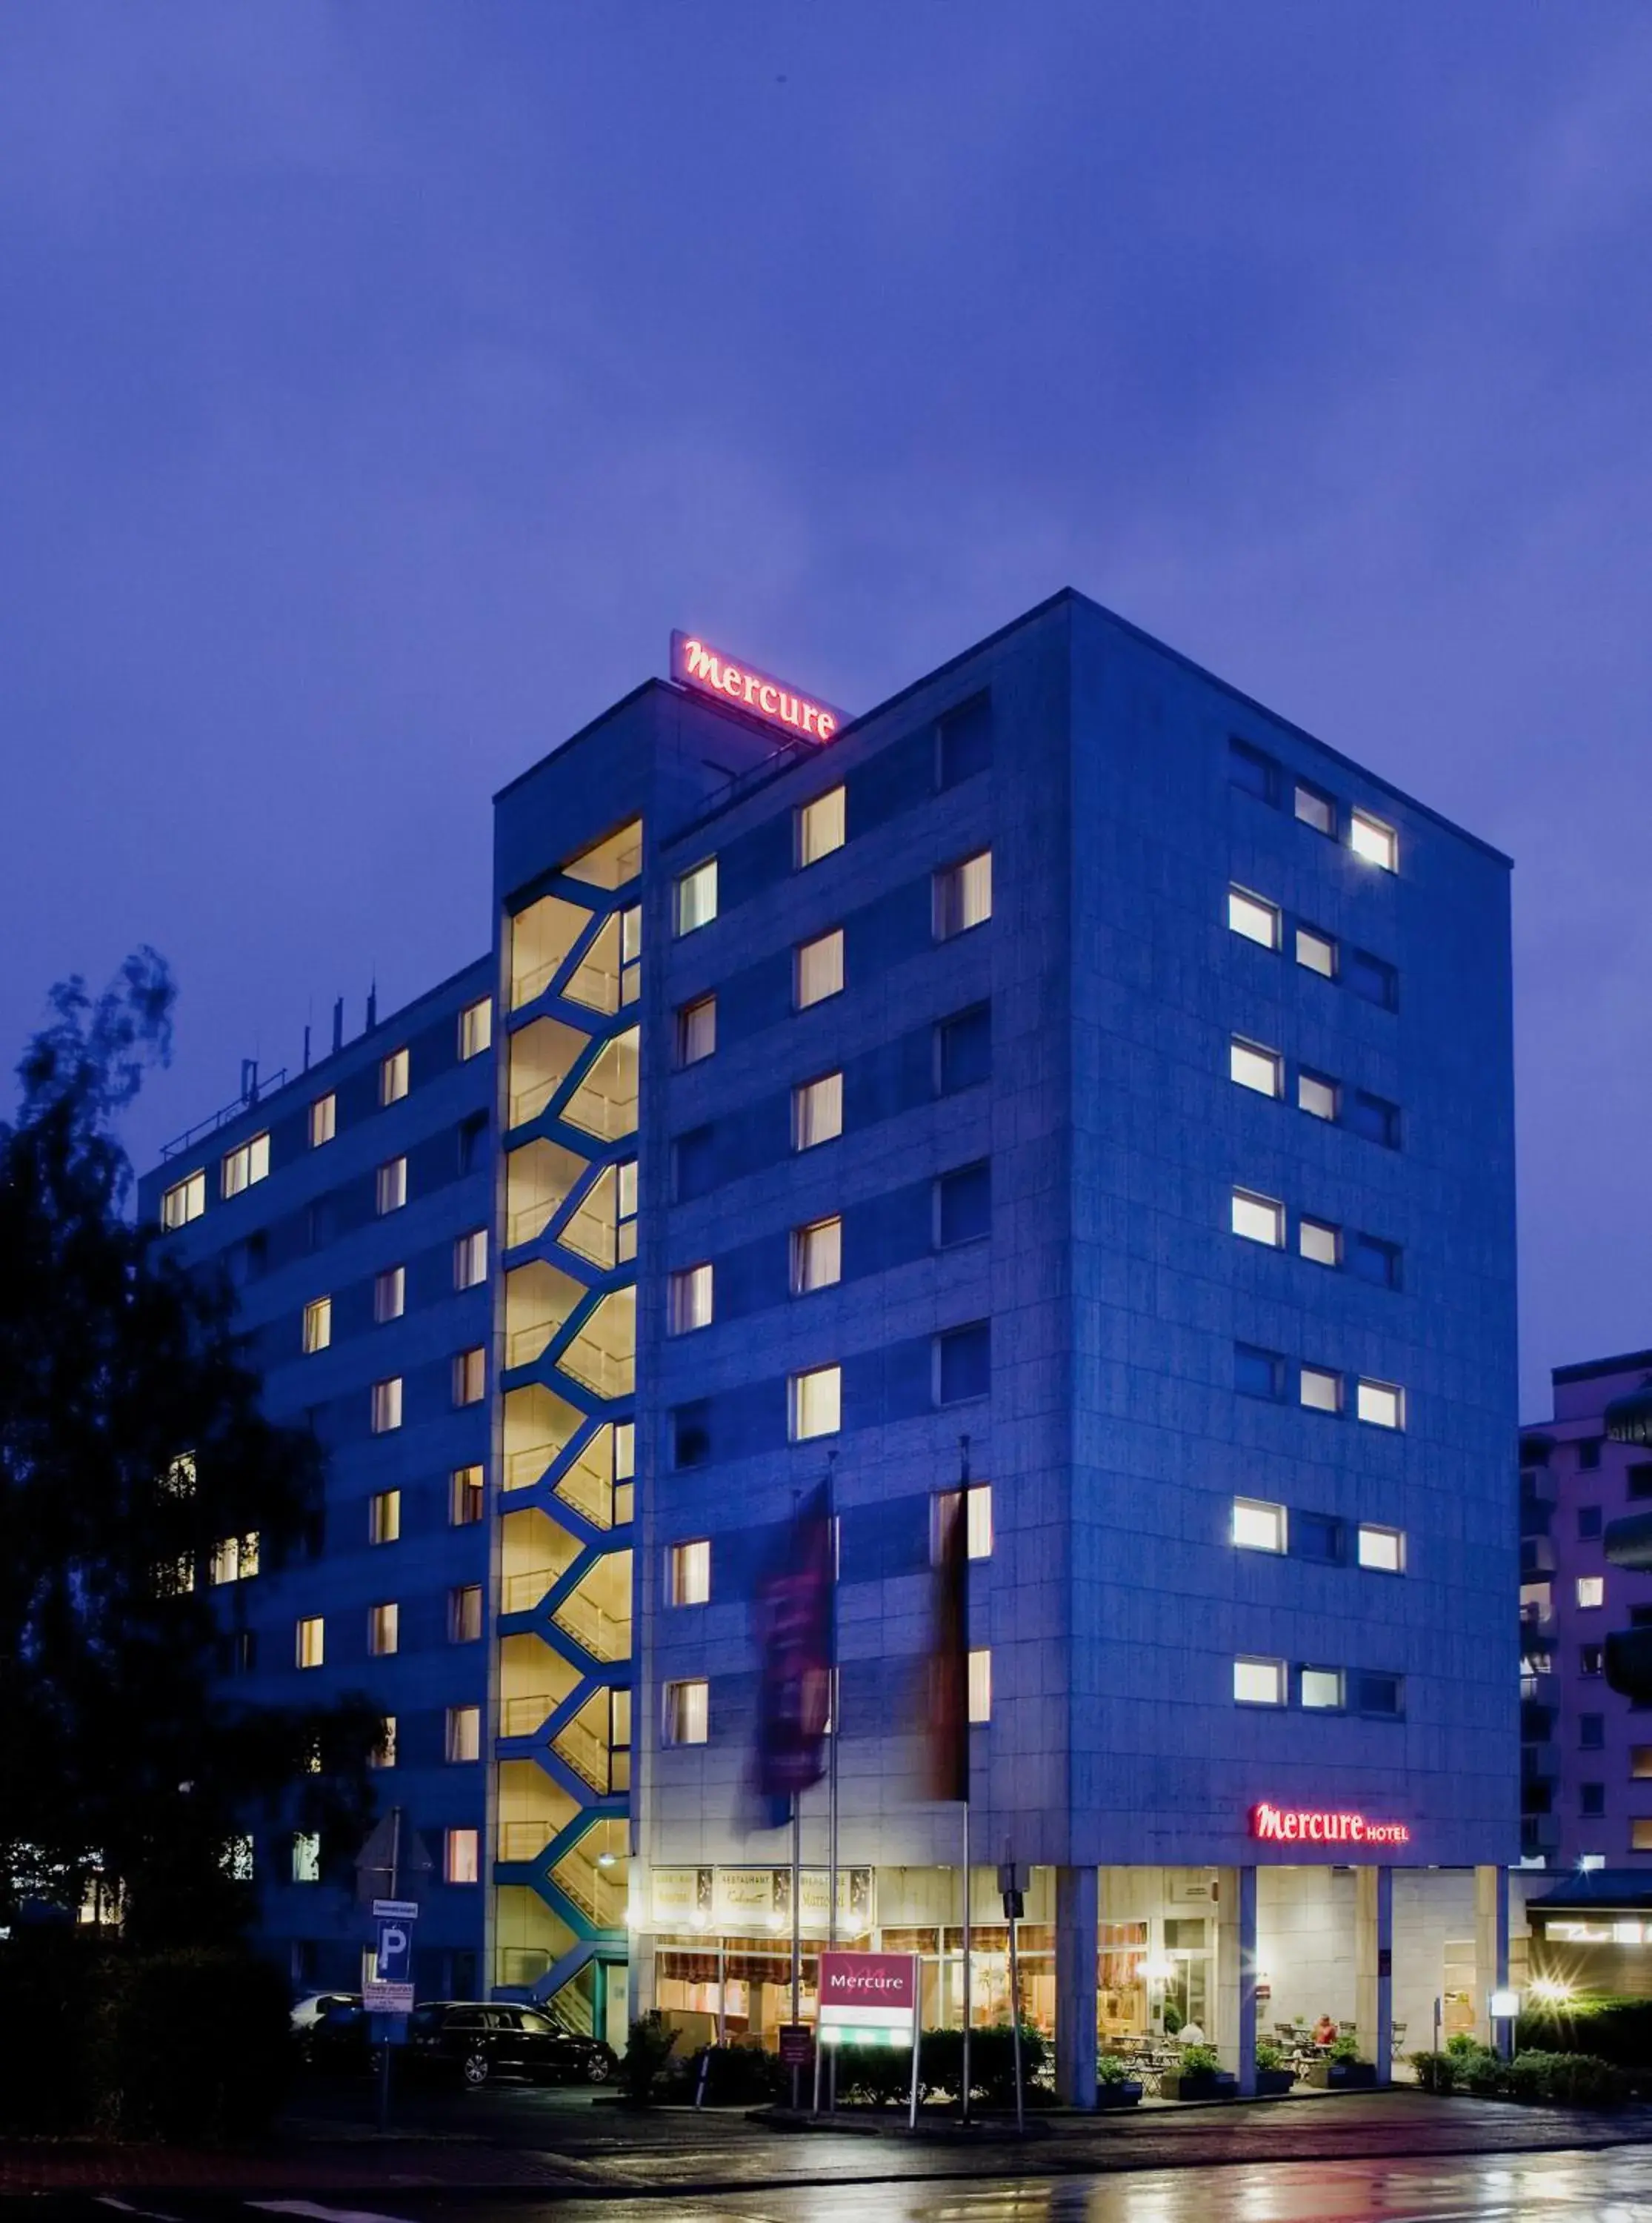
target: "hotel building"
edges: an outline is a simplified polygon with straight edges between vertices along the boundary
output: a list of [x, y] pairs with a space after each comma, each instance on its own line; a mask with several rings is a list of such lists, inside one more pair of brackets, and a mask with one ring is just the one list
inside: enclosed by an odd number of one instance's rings
[[[1382, 2064], [1391, 2031], [1476, 2025], [1509, 1963], [1507, 1866], [1519, 1856], [1513, 1169], [1507, 860], [1083, 596], [1066, 592], [854, 719], [681, 637], [671, 664], [498, 795], [491, 951], [461, 975], [171, 1150], [142, 1193], [191, 1261], [229, 1260], [280, 1414], [308, 1414], [331, 1454], [325, 1540], [305, 1564], [224, 1584], [227, 1657], [254, 1690], [366, 1689], [397, 1723], [383, 1785], [430, 1851], [416, 1967], [423, 1993], [502, 1991], [620, 2038], [627, 2014], [656, 2003], [692, 2030], [774, 2031], [791, 2012], [790, 1832], [758, 1827], [749, 1787], [757, 1680], [750, 1598], [798, 1498], [831, 1471], [839, 1518], [838, 1938], [923, 1955], [926, 2018], [956, 2018], [961, 1996], [962, 1808], [927, 1798], [920, 1722], [939, 1502], [969, 1477], [973, 1999], [986, 2018], [1006, 2007], [1000, 1861], [1027, 1867], [1026, 2003], [1055, 2032], [1062, 2089], [1090, 2092], [1097, 2042], [1192, 2020], [1247, 2080], [1257, 2030], [1329, 2012]], [[355, 1977], [364, 1929], [323, 1847], [261, 1844], [266, 1930], [301, 1982]], [[803, 1795], [799, 1903], [806, 2020], [831, 1906], [826, 1786]]]

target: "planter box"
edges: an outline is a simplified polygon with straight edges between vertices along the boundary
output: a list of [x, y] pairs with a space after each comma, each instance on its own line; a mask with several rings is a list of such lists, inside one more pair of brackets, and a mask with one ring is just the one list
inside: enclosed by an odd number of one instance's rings
[[1311, 2063], [1305, 2080], [1317, 2088], [1333, 2089], [1373, 2088], [1376, 2083], [1375, 2063], [1362, 2062], [1341, 2062], [1324, 2060]]
[[1289, 2092], [1296, 2081], [1295, 2073], [1291, 2069], [1258, 2069], [1256, 2073], [1256, 2091], [1258, 2096], [1275, 2096]]
[[1140, 2100], [1144, 2088], [1140, 2082], [1131, 2079], [1120, 2081], [1098, 2082], [1096, 2105], [1098, 2110], [1119, 2109], [1135, 2106]]
[[1237, 2096], [1237, 2079], [1231, 2073], [1216, 2071], [1167, 2072], [1161, 2077], [1160, 2094], [1166, 2099], [1190, 2100], [1228, 2099]]

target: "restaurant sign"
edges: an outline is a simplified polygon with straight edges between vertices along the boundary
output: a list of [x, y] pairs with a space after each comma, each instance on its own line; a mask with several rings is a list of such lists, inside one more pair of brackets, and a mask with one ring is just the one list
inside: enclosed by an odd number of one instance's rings
[[675, 630], [672, 633], [670, 667], [672, 679], [732, 703], [788, 734], [817, 742], [827, 741], [847, 720], [845, 713], [788, 687], [770, 675], [732, 658], [698, 638]]
[[1298, 1844], [1405, 1844], [1410, 1841], [1410, 1826], [1398, 1822], [1374, 1819], [1357, 1811], [1316, 1810], [1281, 1810], [1265, 1801], [1252, 1808], [1249, 1820], [1250, 1836], [1264, 1842]]

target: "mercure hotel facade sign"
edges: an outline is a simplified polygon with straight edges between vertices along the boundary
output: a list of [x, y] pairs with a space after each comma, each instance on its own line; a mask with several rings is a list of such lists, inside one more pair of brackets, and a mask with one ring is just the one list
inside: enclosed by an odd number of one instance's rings
[[708, 693], [793, 734], [817, 742], [826, 742], [847, 721], [845, 713], [794, 690], [765, 672], [734, 660], [697, 637], [675, 630], [671, 636], [671, 676], [675, 680]]

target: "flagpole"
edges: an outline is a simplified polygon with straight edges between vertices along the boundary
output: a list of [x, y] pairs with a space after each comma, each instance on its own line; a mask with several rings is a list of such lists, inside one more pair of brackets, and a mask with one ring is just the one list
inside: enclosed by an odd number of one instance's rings
[[[835, 1950], [838, 1940], [839, 1816], [839, 1741], [841, 1732], [837, 1593], [839, 1568], [839, 1533], [835, 1499], [835, 1449], [829, 1449], [826, 1457], [827, 1520], [831, 1550], [832, 1604], [829, 1653], [830, 1734], [827, 1748], [828, 1779], [828, 1875], [827, 1950]], [[818, 2001], [822, 1991], [817, 1983], [815, 2111], [819, 2113], [821, 2054]], [[835, 2114], [836, 2056], [834, 2049], [827, 2069], [828, 2110]]]
[[970, 2120], [970, 2031], [972, 2004], [972, 1940], [970, 1904], [970, 1735], [968, 1696], [969, 1630], [968, 1615], [969, 1549], [968, 1522], [970, 1476], [968, 1434], [960, 1437], [960, 1488], [956, 1519], [962, 1524], [964, 1611], [961, 1640], [964, 1660], [965, 1703], [962, 1738], [964, 1749], [963, 1850], [963, 2016], [961, 2121], [966, 2125]]

